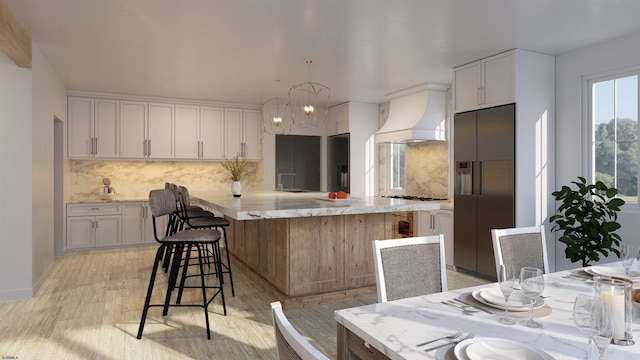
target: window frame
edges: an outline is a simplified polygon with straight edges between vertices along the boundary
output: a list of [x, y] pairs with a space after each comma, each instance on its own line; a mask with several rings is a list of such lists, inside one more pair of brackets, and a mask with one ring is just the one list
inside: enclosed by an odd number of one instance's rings
[[[406, 144], [402, 143], [388, 143], [385, 150], [388, 160], [385, 168], [386, 174], [386, 191], [388, 195], [396, 195], [400, 196], [402, 195], [406, 195]], [[405, 178], [405, 186], [401, 189], [392, 187], [392, 177], [394, 161], [393, 160], [393, 145], [405, 145], [405, 172], [404, 170]]]
[[583, 77], [583, 99], [584, 113], [586, 117], [585, 142], [586, 155], [583, 161], [586, 171], [586, 177], [590, 183], [595, 181], [595, 152], [593, 147], [595, 139], [595, 129], [593, 109], [594, 109], [593, 98], [593, 84], [601, 82], [618, 79], [636, 75], [638, 79], [637, 91], [638, 89], [637, 113], [638, 117], [637, 136], [637, 153], [639, 156], [637, 160], [638, 164], [638, 191], [636, 203], [626, 203], [621, 209], [622, 212], [627, 212], [640, 213], [640, 65], [636, 66], [629, 67], [622, 69], [614, 70]]

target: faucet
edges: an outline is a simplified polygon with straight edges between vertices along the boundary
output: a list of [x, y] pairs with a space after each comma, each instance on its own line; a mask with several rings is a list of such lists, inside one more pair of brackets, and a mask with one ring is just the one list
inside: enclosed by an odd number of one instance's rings
[[295, 177], [296, 175], [296, 173], [278, 173], [277, 175], [278, 185], [278, 189], [279, 191], [283, 191], [284, 189], [284, 185], [282, 181], [282, 177], [285, 176], [291, 176]]

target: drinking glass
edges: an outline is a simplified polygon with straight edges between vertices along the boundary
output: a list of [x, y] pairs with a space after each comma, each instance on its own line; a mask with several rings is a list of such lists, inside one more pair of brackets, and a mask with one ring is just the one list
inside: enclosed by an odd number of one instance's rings
[[613, 336], [614, 330], [614, 325], [613, 320], [611, 317], [610, 309], [605, 305], [602, 312], [598, 312], [601, 317], [596, 323], [600, 322], [604, 322], [604, 325], [598, 325], [602, 330], [596, 332], [593, 336], [593, 341], [597, 348], [600, 360], [604, 360], [604, 354], [608, 345], [610, 344]]
[[626, 273], [627, 279], [629, 276], [629, 270], [631, 267], [633, 263], [634, 257], [633, 250], [633, 246], [628, 244], [622, 244], [621, 246], [620, 257], [621, 261]]
[[606, 327], [606, 323], [609, 319], [603, 315], [605, 307], [601, 297], [587, 294], [578, 294], [574, 302], [573, 311], [573, 320], [575, 324], [584, 334], [588, 336], [588, 359], [591, 360], [592, 356], [592, 345], [594, 341], [594, 335], [603, 333]]
[[499, 283], [500, 289], [504, 296], [505, 300], [505, 310], [504, 317], [500, 318], [499, 322], [506, 325], [512, 325], [516, 323], [513, 318], [509, 317], [508, 312], [508, 302], [509, 298], [513, 291], [516, 283], [516, 279], [514, 273], [513, 267], [510, 265], [501, 265], [499, 275]]
[[542, 325], [533, 320], [533, 308], [535, 301], [544, 289], [544, 279], [542, 270], [538, 268], [526, 267], [522, 267], [520, 274], [520, 286], [523, 294], [530, 299], [530, 318], [522, 323], [524, 325], [531, 328], [540, 328]]

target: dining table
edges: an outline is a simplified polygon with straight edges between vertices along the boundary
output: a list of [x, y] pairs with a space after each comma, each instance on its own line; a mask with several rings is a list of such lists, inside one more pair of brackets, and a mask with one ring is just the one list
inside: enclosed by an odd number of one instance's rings
[[[533, 317], [542, 327], [530, 328], [522, 325], [520, 321], [529, 319], [530, 313], [523, 303], [508, 314], [516, 320], [514, 325], [504, 325], [498, 321], [504, 314], [504, 308], [486, 301], [478, 294], [494, 294], [499, 291], [498, 282], [467, 288], [338, 310], [333, 313], [337, 325], [337, 356], [338, 360], [355, 359], [417, 359], [472, 360], [483, 358], [481, 352], [469, 353], [469, 349], [481, 350], [478, 343], [494, 344], [516, 351], [520, 348], [529, 353], [528, 359], [586, 359], [588, 354], [588, 338], [573, 322], [573, 304], [578, 293], [593, 293], [593, 281], [584, 268], [544, 274], [545, 289], [537, 300]], [[630, 328], [635, 343], [631, 345], [607, 345], [604, 360], [623, 360], [640, 359], [640, 311], [633, 305], [632, 321]], [[462, 300], [474, 307], [459, 308], [446, 303], [453, 299]], [[486, 358], [498, 359], [528, 358], [507, 355]], [[518, 300], [522, 295], [517, 288], [510, 298]], [[613, 263], [606, 265], [621, 270], [621, 265]], [[597, 352], [594, 345], [593, 356], [597, 359]], [[634, 282], [634, 287], [640, 287], [640, 283]]]

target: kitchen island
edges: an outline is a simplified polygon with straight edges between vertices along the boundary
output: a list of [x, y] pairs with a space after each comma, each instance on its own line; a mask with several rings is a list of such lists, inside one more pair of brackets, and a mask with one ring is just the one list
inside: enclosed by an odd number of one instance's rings
[[195, 194], [192, 201], [219, 214], [223, 214], [232, 224], [227, 232], [229, 251], [242, 264], [234, 263], [249, 270], [250, 277], [277, 297], [287, 307], [298, 307], [342, 300], [375, 293], [375, 278], [371, 240], [392, 238], [394, 220], [392, 213], [402, 211], [431, 211], [440, 209], [441, 203], [374, 197], [351, 198], [331, 201], [325, 193], [302, 193], [264, 192], [243, 194], [240, 198], [199, 193]]

